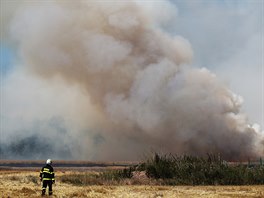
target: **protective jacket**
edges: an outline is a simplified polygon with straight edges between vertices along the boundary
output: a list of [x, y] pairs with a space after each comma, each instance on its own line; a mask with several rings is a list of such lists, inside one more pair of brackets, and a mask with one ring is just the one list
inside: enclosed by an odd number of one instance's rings
[[42, 180], [42, 181], [49, 180], [53, 181], [54, 183], [55, 179], [55, 176], [54, 171], [52, 166], [48, 164], [47, 164], [41, 169], [40, 174], [40, 176]]

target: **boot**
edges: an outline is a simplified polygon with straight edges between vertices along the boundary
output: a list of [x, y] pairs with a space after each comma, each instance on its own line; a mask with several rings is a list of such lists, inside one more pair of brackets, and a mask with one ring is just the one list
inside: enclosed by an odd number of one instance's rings
[[43, 189], [42, 192], [42, 196], [46, 195], [45, 194], [45, 191], [47, 190]]
[[50, 191], [49, 194], [50, 197], [52, 195], [52, 191]]

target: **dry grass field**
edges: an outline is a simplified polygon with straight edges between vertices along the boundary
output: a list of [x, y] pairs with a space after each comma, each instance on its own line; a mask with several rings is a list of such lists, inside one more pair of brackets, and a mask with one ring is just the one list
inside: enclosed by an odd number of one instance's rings
[[[57, 178], [58, 178], [54, 187], [54, 193], [53, 197], [63, 197], [67, 198], [76, 197], [106, 198], [113, 197], [127, 198], [131, 197], [145, 197], [149, 198], [166, 197], [242, 197], [264, 197], [264, 186], [167, 186], [145, 185], [97, 185], [79, 186], [63, 183], [58, 179], [63, 175], [72, 174], [72, 171], [57, 171], [56, 174]], [[41, 185], [38, 176], [39, 172], [36, 170], [2, 170], [0, 173], [0, 194], [2, 198], [23, 197], [40, 197], [41, 191]]]

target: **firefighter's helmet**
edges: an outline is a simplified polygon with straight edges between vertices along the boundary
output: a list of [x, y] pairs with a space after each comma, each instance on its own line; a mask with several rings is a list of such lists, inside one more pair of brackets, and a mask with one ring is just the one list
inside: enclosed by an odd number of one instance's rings
[[52, 164], [52, 160], [51, 159], [47, 159], [46, 164]]

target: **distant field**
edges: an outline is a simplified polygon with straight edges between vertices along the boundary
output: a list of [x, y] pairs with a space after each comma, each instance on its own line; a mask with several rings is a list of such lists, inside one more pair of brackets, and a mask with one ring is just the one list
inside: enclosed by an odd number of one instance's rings
[[[124, 198], [135, 197], [148, 197], [152, 198], [165, 197], [236, 197], [264, 197], [264, 185], [256, 186], [168, 186], [146, 185], [131, 185], [129, 181], [126, 182], [121, 185], [92, 185], [80, 186], [68, 184], [61, 182], [59, 177], [72, 174], [76, 172], [70, 171], [63, 171], [57, 170], [56, 172], [57, 180], [54, 189], [54, 197], [65, 197], [69, 198], [74, 197], [106, 198], [111, 197], [120, 197]], [[13, 197], [40, 197], [41, 189], [40, 181], [38, 180], [39, 170], [24, 170], [15, 169], [11, 170], [0, 170], [0, 194], [2, 198]], [[91, 174], [97, 173], [96, 171], [90, 170]], [[78, 174], [85, 174], [83, 172], [77, 172]], [[88, 170], [86, 170], [87, 175]]]
[[[127, 162], [123, 161], [117, 162], [102, 162], [82, 161], [71, 161], [59, 160], [55, 160], [53, 163], [56, 170], [63, 171], [72, 170], [81, 171], [92, 170], [113, 169], [120, 169], [136, 164], [138, 164], [138, 162]], [[0, 171], [11, 170], [21, 170], [19, 171], [26, 170], [30, 170], [32, 171], [40, 169], [45, 163], [45, 160], [32, 160], [28, 161], [24, 160], [0, 160]]]
[[[104, 167], [118, 166], [122, 167], [139, 163], [137, 162], [130, 162], [126, 161], [114, 162], [103, 162], [97, 161], [99, 162], [87, 161], [70, 161], [60, 160], [57, 160], [53, 161], [54, 166], [59, 167], [95, 167], [93, 166]], [[0, 160], [0, 168], [3, 167], [38, 167], [43, 165], [44, 163], [45, 165], [45, 160]]]

